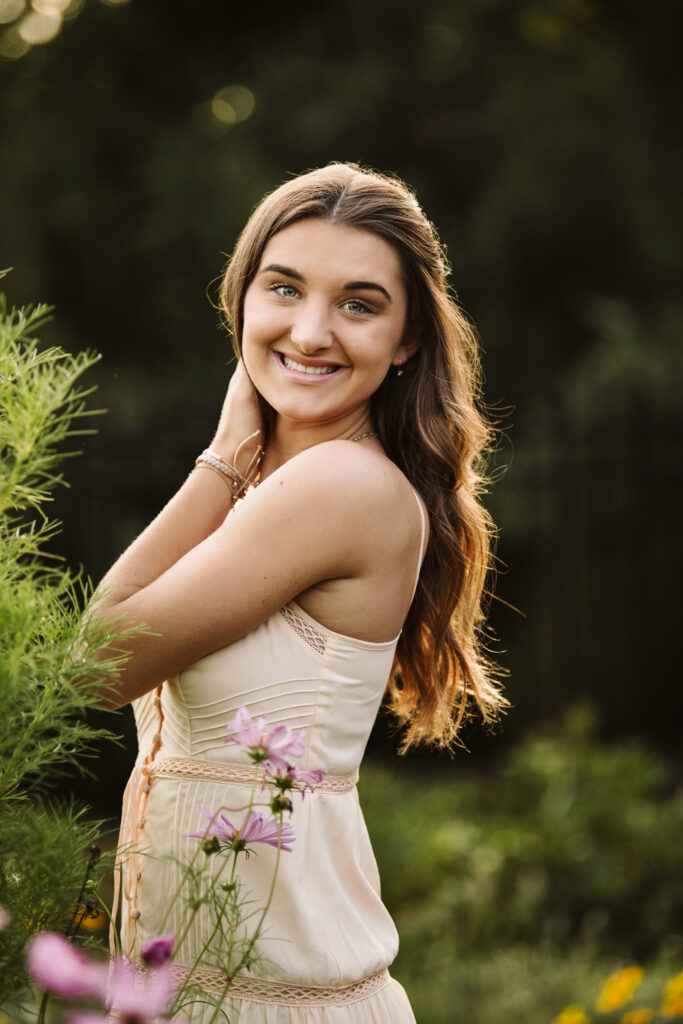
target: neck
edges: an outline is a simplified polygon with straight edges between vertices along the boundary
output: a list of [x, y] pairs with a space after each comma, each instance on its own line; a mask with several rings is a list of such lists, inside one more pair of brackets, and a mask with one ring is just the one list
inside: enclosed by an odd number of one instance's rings
[[368, 410], [359, 410], [354, 414], [333, 423], [312, 425], [288, 421], [278, 416], [261, 465], [261, 481], [294, 456], [315, 445], [326, 441], [342, 439], [349, 440], [373, 429], [371, 417]]

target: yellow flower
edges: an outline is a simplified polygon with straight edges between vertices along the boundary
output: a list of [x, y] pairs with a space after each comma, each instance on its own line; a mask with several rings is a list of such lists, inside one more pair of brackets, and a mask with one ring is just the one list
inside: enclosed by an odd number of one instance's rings
[[589, 1024], [590, 1019], [582, 1008], [576, 1005], [569, 1005], [557, 1016], [553, 1019], [552, 1024]]
[[683, 970], [679, 973], [671, 978], [667, 984], [666, 989], [667, 995], [670, 994], [678, 995], [683, 994]]
[[621, 1019], [621, 1024], [648, 1024], [654, 1016], [654, 1011], [647, 1008], [640, 1008], [627, 1012]]
[[620, 1008], [631, 999], [636, 989], [643, 979], [644, 973], [643, 969], [637, 966], [630, 966], [610, 976], [605, 983], [596, 1004], [596, 1010], [601, 1013], [607, 1013]]
[[662, 1004], [661, 1010], [663, 1017], [672, 1018], [683, 1016], [683, 995], [679, 995], [671, 996], [667, 995]]
[[667, 984], [661, 1010], [663, 1016], [669, 1018], [683, 1016], [683, 972], [680, 973], [671, 978]]

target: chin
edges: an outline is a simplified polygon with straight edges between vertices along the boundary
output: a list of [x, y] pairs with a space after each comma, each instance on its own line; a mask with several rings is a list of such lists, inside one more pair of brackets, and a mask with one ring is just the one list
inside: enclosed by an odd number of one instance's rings
[[312, 408], [290, 403], [279, 403], [277, 406], [273, 404], [274, 417], [294, 426], [301, 427], [307, 426], [312, 428], [330, 426], [336, 423], [340, 423], [352, 417], [356, 418], [366, 412], [369, 407], [366, 402], [355, 405], [349, 405]]

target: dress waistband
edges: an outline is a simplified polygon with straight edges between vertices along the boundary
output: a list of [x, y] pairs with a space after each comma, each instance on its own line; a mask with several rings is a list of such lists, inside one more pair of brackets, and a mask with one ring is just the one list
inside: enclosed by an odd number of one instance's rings
[[[233, 978], [225, 997], [248, 1000], [265, 1004], [291, 1006], [310, 1006], [339, 1005], [357, 1002], [379, 991], [390, 982], [388, 969], [383, 969], [349, 985], [328, 987], [308, 986], [263, 979], [239, 974]], [[192, 982], [215, 994], [221, 994], [225, 991], [226, 975], [218, 970], [200, 966], [192, 971]], [[172, 964], [169, 971], [176, 982], [181, 983], [187, 975], [189, 968], [180, 964]]]
[[[148, 779], [155, 778], [173, 778], [196, 779], [246, 785], [250, 785], [254, 779], [254, 767], [249, 765], [228, 764], [192, 758], [164, 757], [142, 766], [141, 774]], [[320, 782], [315, 784], [315, 792], [344, 793], [353, 789], [358, 781], [358, 770], [344, 775], [326, 775]]]

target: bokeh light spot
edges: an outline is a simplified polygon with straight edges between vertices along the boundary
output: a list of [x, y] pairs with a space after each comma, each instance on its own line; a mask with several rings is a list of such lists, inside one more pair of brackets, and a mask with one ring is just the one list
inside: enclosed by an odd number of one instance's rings
[[236, 123], [237, 119], [236, 113], [232, 105], [229, 102], [217, 96], [213, 100], [211, 106], [213, 115], [219, 120], [227, 124], [232, 124]]
[[0, 57], [9, 60], [15, 60], [24, 56], [30, 48], [29, 44], [21, 38], [16, 30], [10, 30], [0, 37]]
[[46, 14], [35, 12], [29, 12], [17, 28], [19, 36], [30, 45], [44, 44], [52, 40], [59, 32], [62, 22], [61, 15], [57, 13], [53, 14]]
[[23, 12], [25, 4], [23, 0], [0, 0], [0, 24], [6, 24], [13, 21]]
[[81, 11], [84, 6], [85, 0], [71, 0], [63, 15], [65, 20], [69, 20], [76, 17]]
[[250, 117], [255, 107], [255, 98], [252, 92], [243, 85], [236, 84], [221, 89], [217, 91], [212, 101], [211, 107], [214, 117], [228, 124], [240, 123]]
[[71, 0], [31, 0], [31, 5], [36, 12], [50, 16], [62, 15], [69, 6]]

